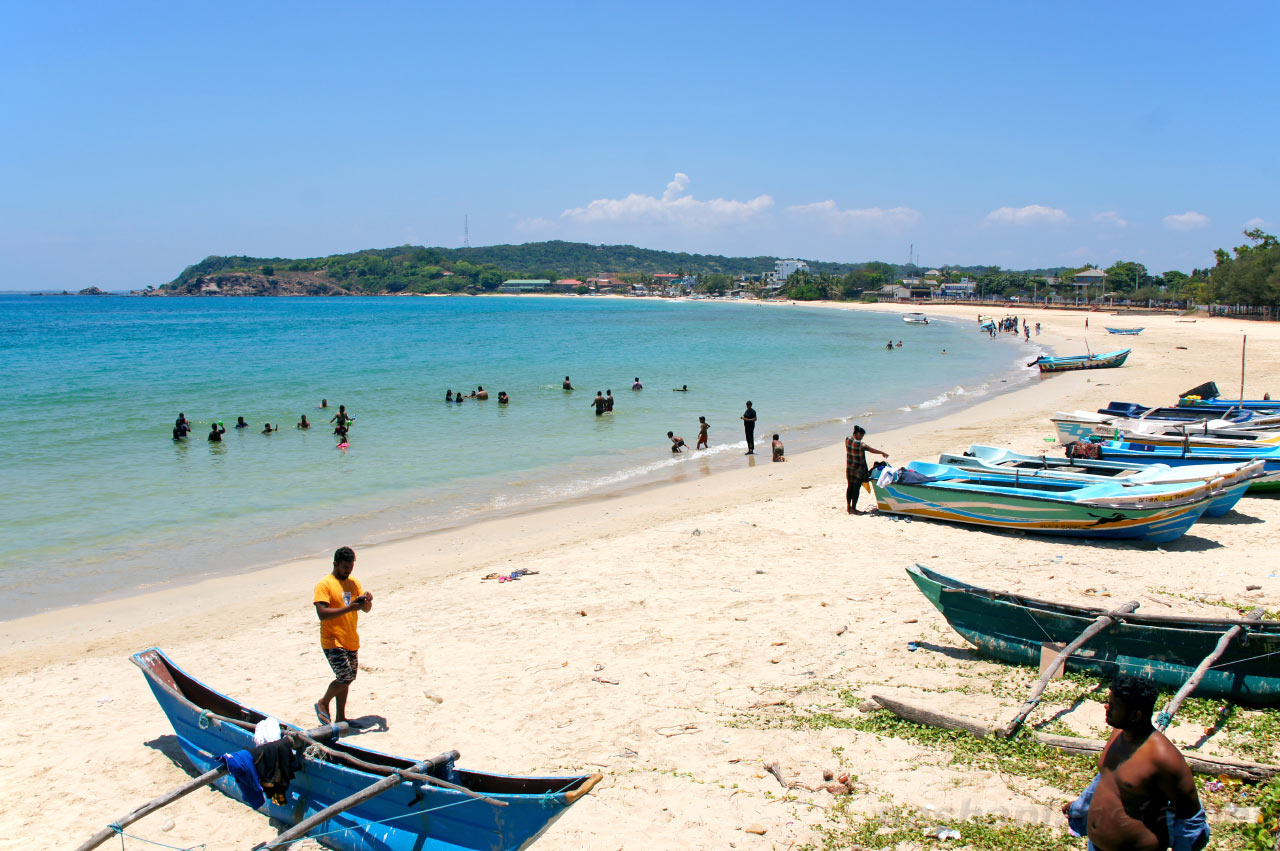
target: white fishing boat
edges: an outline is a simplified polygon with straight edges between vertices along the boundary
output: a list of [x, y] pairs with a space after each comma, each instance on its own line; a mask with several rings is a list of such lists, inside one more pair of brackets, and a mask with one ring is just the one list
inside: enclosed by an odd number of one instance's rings
[[918, 312], [911, 312], [913, 313], [908, 313], [903, 316], [903, 322], [910, 324], [921, 324], [928, 325], [929, 321], [925, 314]]

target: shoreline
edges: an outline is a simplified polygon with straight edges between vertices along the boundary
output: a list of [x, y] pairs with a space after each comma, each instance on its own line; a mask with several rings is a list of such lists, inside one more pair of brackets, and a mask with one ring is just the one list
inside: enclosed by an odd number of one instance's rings
[[[763, 763], [777, 761], [808, 783], [827, 765], [858, 775], [857, 810], [925, 800], [947, 810], [1029, 812], [1057, 825], [1056, 803], [1080, 790], [1014, 789], [994, 773], [947, 765], [933, 749], [848, 728], [750, 724], [755, 705], [794, 700], [796, 712], [852, 712], [835, 695], [843, 689], [861, 699], [875, 690], [913, 700], [955, 684], [958, 672], [977, 665], [979, 685], [1005, 668], [976, 659], [902, 574], [915, 561], [985, 587], [1086, 605], [1141, 597], [1144, 612], [1225, 612], [1192, 599], [1204, 595], [1280, 609], [1278, 501], [1248, 496], [1234, 513], [1161, 548], [998, 533], [938, 523], [845, 515], [842, 446], [796, 454], [766, 470], [745, 468], [582, 505], [572, 505], [360, 550], [356, 575], [376, 596], [374, 610], [360, 620], [362, 672], [352, 691], [352, 715], [374, 712], [388, 719], [388, 729], [363, 741], [384, 752], [422, 754], [456, 746], [463, 766], [514, 773], [586, 769], [604, 771], [606, 780], [538, 842], [546, 850], [672, 847], [783, 848], [813, 840], [833, 800], [823, 792], [782, 800]], [[304, 722], [329, 675], [318, 649], [308, 592], [330, 565], [319, 558], [290, 561], [258, 572], [0, 623], [6, 646], [0, 684], [31, 717], [0, 767], [0, 783], [25, 790], [26, 807], [0, 818], [8, 837], [91, 834], [113, 817], [186, 780], [167, 723], [125, 656], [153, 644], [212, 687], [292, 722]], [[1248, 395], [1280, 387], [1280, 328], [1222, 318], [1175, 326], [1173, 317], [1143, 317], [1148, 326], [1122, 369], [1066, 373], [891, 431], [870, 430], [867, 441], [898, 463], [984, 442], [1031, 451], [1053, 433], [1047, 414], [1119, 400], [1168, 403], [1172, 395], [1211, 378], [1226, 387], [1243, 331], [1251, 336]], [[262, 816], [212, 791], [190, 796], [132, 830], [171, 844], [235, 847], [273, 833]], [[1083, 346], [1082, 316], [1009, 311], [1047, 324], [1041, 340], [1068, 355]], [[950, 711], [985, 719], [1009, 713], [1017, 700], [977, 690], [949, 693]], [[1101, 707], [1089, 700], [1059, 720], [1095, 736]], [[48, 758], [95, 734], [101, 742], [75, 769]], [[514, 583], [482, 582], [482, 575], [520, 567], [539, 571]], [[1171, 730], [1179, 744], [1194, 741], [1204, 730], [1191, 720]], [[753, 822], [769, 828], [762, 840], [740, 833]], [[425, 688], [445, 697], [440, 705], [423, 698]]]
[[[329, 521], [343, 539], [359, 548], [379, 547], [470, 528], [489, 522], [573, 506], [589, 511], [591, 504], [735, 470], [735, 450], [743, 441], [740, 432], [706, 455], [688, 453], [674, 466], [666, 466], [667, 453], [657, 453], [652, 459], [600, 472], [595, 481], [567, 491], [556, 478], [545, 488], [529, 490], [512, 503], [492, 504], [473, 498], [465, 507], [429, 517], [414, 528], [405, 528], [405, 516], [393, 511], [405, 495], [385, 496], [386, 511], [371, 510]], [[873, 411], [859, 412], [859, 406], [851, 401], [843, 416], [822, 416], [815, 420], [773, 426], [783, 432], [792, 457], [838, 445], [856, 417], [865, 419], [867, 427], [893, 429], [963, 411], [990, 398], [1017, 391], [1033, 375], [1018, 375], [1026, 358], [1019, 350], [1027, 347], [1021, 339], [1013, 341], [1002, 335], [998, 345], [1014, 344], [1018, 349], [999, 354], [1003, 367], [963, 379], [964, 391], [956, 395], [950, 387], [931, 397], [903, 399], [896, 403], [885, 400]], [[176, 562], [201, 564], [203, 569], [193, 576], [145, 577], [146, 581], [88, 594], [60, 592], [55, 603], [32, 614], [48, 614], [87, 605], [118, 603], [132, 597], [197, 586], [213, 579], [229, 576], [247, 578], [272, 567], [323, 555], [324, 547], [315, 544], [323, 534], [322, 527], [261, 538], [241, 547], [247, 561], [232, 568], [208, 568], [200, 559], [187, 559], [188, 545], [174, 542], [167, 550]], [[780, 308], [800, 306], [821, 310], [849, 310], [900, 315], [903, 311], [884, 305], [856, 305], [845, 302], [740, 301], [731, 304]], [[0, 618], [0, 625], [19, 619], [6, 610]], [[556, 294], [532, 294], [533, 298], [564, 298]], [[1030, 347], [1048, 348], [1039, 338]], [[958, 320], [948, 323], [954, 330], [963, 327]], [[602, 296], [618, 300], [626, 296]], [[908, 342], [920, 346], [920, 338]], [[65, 581], [58, 588], [73, 586]]]

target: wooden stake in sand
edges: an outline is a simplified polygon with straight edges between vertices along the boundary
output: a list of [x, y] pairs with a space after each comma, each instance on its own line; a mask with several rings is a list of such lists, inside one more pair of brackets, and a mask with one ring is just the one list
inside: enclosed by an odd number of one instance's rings
[[[1168, 727], [1177, 711], [1185, 700], [1198, 686], [1209, 669], [1223, 654], [1232, 641], [1241, 635], [1246, 629], [1246, 623], [1232, 627], [1221, 636], [1214, 649], [1197, 667], [1193, 673], [1157, 717], [1155, 727], [1163, 732]], [[1246, 620], [1256, 622], [1262, 619], [1265, 610], [1259, 608], [1252, 611], [1246, 616]]]
[[1062, 649], [1050, 663], [1032, 689], [1023, 705], [1010, 721], [996, 731], [1000, 738], [1011, 738], [1038, 705], [1041, 697], [1053, 676], [1072, 654], [1088, 641], [1114, 624], [1125, 614], [1131, 613], [1139, 607], [1138, 601], [1130, 601], [1123, 606], [1095, 619], [1092, 624], [1071, 642]]

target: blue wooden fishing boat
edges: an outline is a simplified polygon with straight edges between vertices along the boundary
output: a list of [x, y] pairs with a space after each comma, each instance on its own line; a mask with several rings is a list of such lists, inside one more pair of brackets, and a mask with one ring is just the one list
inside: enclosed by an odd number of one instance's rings
[[962, 469], [981, 470], [1004, 475], [1073, 479], [1083, 481], [1114, 481], [1126, 486], [1138, 484], [1181, 484], [1208, 483], [1216, 495], [1205, 512], [1205, 517], [1221, 517], [1230, 512], [1244, 495], [1251, 480], [1263, 476], [1264, 463], [1260, 461], [1228, 464], [1203, 464], [1174, 467], [1161, 463], [1146, 465], [1103, 460], [1056, 458], [1020, 454], [1007, 449], [973, 444], [961, 455], [946, 453], [940, 456], [938, 463]]
[[1237, 410], [1229, 413], [1225, 411], [1198, 411], [1191, 407], [1179, 406], [1145, 406], [1138, 403], [1119, 401], [1109, 401], [1106, 407], [1097, 409], [1097, 413], [1107, 416], [1123, 417], [1131, 419], [1154, 419], [1190, 422], [1212, 417], [1237, 423], [1244, 423], [1263, 416], [1262, 412]]
[[[1202, 660], [1211, 654], [1222, 635], [1232, 627], [1243, 626], [1246, 634], [1230, 644], [1200, 682], [1196, 695], [1223, 698], [1254, 707], [1280, 705], [1280, 621], [1131, 614], [1119, 615], [1117, 623], [1073, 653], [1066, 662], [1067, 669], [1107, 677], [1127, 673], [1147, 678], [1170, 690], [1180, 689]], [[1081, 634], [1104, 610], [1049, 602], [969, 585], [917, 564], [906, 569], [913, 582], [961, 636], [984, 653], [1008, 663], [1036, 666], [1040, 663], [1042, 646], [1048, 643], [1067, 644]]]
[[1215, 382], [1210, 381], [1189, 390], [1180, 395], [1178, 405], [1184, 407], [1220, 410], [1230, 410], [1237, 409], [1280, 413], [1280, 401], [1268, 399], [1231, 399], [1223, 398]]
[[1176, 445], [1158, 445], [1148, 442], [1140, 442], [1093, 437], [1088, 440], [1067, 444], [1064, 448], [1068, 457], [1074, 457], [1121, 461], [1136, 464], [1162, 463], [1175, 467], [1187, 465], [1233, 463], [1245, 461], [1264, 461], [1263, 475], [1250, 481], [1247, 493], [1267, 493], [1280, 491], [1280, 447], [1268, 446], [1239, 447], [1231, 446], [1202, 446], [1190, 441]]
[[873, 468], [871, 481], [878, 507], [883, 512], [987, 527], [1075, 537], [1131, 539], [1160, 544], [1179, 538], [1201, 517], [1216, 496], [1207, 483], [1124, 486], [1114, 482], [1051, 480], [1033, 476], [1017, 477], [914, 461], [902, 468], [886, 470], [882, 463]]
[[1105, 330], [1112, 335], [1139, 335], [1144, 329], [1143, 327], [1119, 328], [1106, 327]]
[[1131, 352], [1131, 348], [1112, 352], [1073, 356], [1057, 356], [1043, 355], [1028, 364], [1028, 366], [1037, 366], [1041, 373], [1048, 373], [1089, 369], [1121, 367]]
[[[423, 770], [461, 789], [447, 789], [425, 782], [406, 780], [313, 828], [310, 838], [339, 851], [515, 851], [529, 847], [561, 815], [600, 781], [601, 774], [558, 776], [511, 776], [458, 769], [449, 761]], [[268, 716], [212, 689], [182, 671], [157, 647], [133, 655], [131, 659], [143, 672], [154, 695], [169, 720], [188, 759], [202, 773], [220, 766], [219, 756], [253, 747], [253, 726]], [[260, 810], [284, 825], [293, 825], [383, 779], [388, 773], [413, 767], [418, 761], [385, 754], [334, 740], [323, 744], [330, 752], [322, 759], [308, 751], [299, 754], [300, 768], [288, 788], [283, 805], [268, 799]], [[227, 796], [245, 802], [235, 781], [224, 775], [213, 783]], [[356, 767], [361, 762], [375, 771]], [[288, 731], [301, 729], [282, 724]], [[471, 797], [463, 790], [485, 797]]]

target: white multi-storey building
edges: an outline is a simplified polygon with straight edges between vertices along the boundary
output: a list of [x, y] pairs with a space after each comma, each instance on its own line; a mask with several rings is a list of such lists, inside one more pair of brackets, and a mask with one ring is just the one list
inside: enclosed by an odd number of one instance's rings
[[808, 264], [805, 261], [794, 259], [775, 260], [774, 281], [779, 284], [783, 283], [793, 274], [800, 271], [809, 272]]

